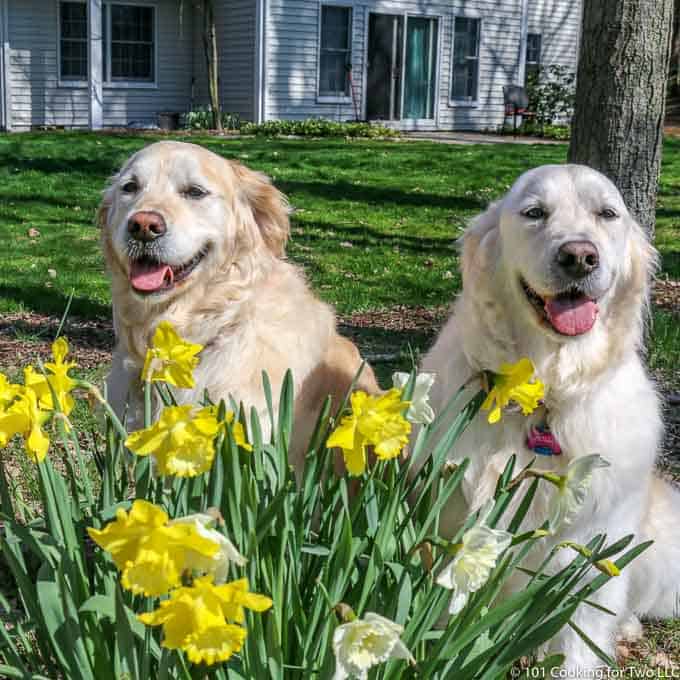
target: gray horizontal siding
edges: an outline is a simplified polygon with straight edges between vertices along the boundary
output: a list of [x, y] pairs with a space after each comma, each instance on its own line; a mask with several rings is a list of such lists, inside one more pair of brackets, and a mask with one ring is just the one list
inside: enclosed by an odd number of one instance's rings
[[[13, 129], [19, 130], [41, 125], [86, 128], [89, 123], [88, 87], [60, 87], [57, 43], [58, 39], [57, 0], [9, 0], [8, 32], [10, 45], [9, 71], [11, 99], [11, 120]], [[158, 112], [163, 110], [184, 111], [189, 107], [192, 67], [192, 15], [187, 2], [181, 30], [178, 12], [179, 0], [159, 0], [155, 3], [157, 15], [157, 85], [153, 88], [103, 87], [103, 118], [105, 126], [124, 126], [133, 121], [145, 123], [156, 122]]]
[[577, 63], [581, 18], [581, 2], [577, 0], [570, 2], [563, 0], [530, 0], [529, 11], [528, 32], [533, 33], [538, 33], [542, 34], [541, 47], [541, 61], [544, 66], [555, 64], [564, 65], [575, 71]]
[[32, 126], [53, 125], [78, 128], [87, 127], [89, 106], [86, 88], [58, 88], [57, 41], [57, 4], [55, 0], [10, 0], [8, 8], [8, 32], [10, 47], [9, 61], [10, 101], [10, 116], [13, 129], [27, 129]]
[[[220, 100], [224, 111], [238, 114], [243, 120], [253, 120], [255, 113], [254, 95], [255, 81], [256, 7], [256, 0], [218, 0], [215, 4], [215, 15], [219, 55]], [[202, 37], [202, 15], [198, 12], [195, 17], [194, 40], [195, 105], [208, 106], [207, 70]]]
[[[363, 108], [363, 73], [367, 40], [367, 11], [376, 12], [433, 16], [439, 17], [438, 78], [437, 94], [438, 116], [433, 122], [419, 124], [425, 128], [482, 130], [498, 128], [504, 121], [503, 85], [518, 83], [521, 30], [522, 26], [521, 0], [465, 0], [443, 1], [396, 0], [392, 2], [346, 2], [353, 7], [353, 27], [352, 60], [357, 98]], [[266, 58], [267, 80], [266, 115], [268, 119], [299, 119], [321, 117], [338, 120], [351, 119], [354, 114], [353, 104], [320, 103], [317, 96], [319, 0], [268, 0]], [[539, 26], [544, 37], [545, 57], [552, 63], [575, 64], [580, 18], [579, 3], [571, 0], [529, 0], [529, 31]], [[454, 16], [479, 17], [482, 21], [479, 67], [478, 100], [474, 106], [452, 104], [449, 99]], [[412, 123], [405, 121], [400, 126], [411, 127]]]

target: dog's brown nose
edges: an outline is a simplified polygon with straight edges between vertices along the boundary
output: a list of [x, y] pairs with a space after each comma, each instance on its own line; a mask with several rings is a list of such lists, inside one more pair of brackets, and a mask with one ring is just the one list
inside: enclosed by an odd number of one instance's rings
[[559, 248], [557, 256], [557, 263], [564, 273], [573, 278], [584, 278], [599, 267], [599, 254], [597, 248], [592, 242], [586, 241], [571, 241], [564, 244]]
[[132, 215], [128, 221], [127, 229], [132, 238], [142, 241], [151, 241], [165, 234], [167, 230], [166, 224], [164, 218], [158, 213], [154, 211], [138, 211]]

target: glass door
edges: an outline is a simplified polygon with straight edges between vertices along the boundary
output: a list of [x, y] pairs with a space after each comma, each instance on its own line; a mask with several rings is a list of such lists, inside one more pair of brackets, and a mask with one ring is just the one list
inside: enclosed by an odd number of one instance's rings
[[370, 120], [397, 120], [400, 116], [400, 112], [403, 30], [403, 16], [370, 13], [369, 20], [367, 68], [366, 117]]
[[421, 17], [408, 17], [406, 30], [403, 111], [403, 119], [434, 119], [435, 105], [437, 56], [438, 42], [438, 19]]

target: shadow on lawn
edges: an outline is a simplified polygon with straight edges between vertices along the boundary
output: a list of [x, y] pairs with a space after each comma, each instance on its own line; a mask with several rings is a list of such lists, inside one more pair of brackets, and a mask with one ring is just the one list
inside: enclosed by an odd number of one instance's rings
[[341, 180], [335, 180], [331, 182], [309, 182], [289, 180], [279, 180], [276, 185], [286, 194], [298, 194], [316, 196], [325, 200], [347, 201], [355, 203], [364, 203], [379, 206], [387, 204], [407, 205], [417, 207], [430, 207], [453, 211], [480, 211], [486, 208], [486, 203], [471, 197], [453, 196], [444, 196], [436, 194], [413, 192], [409, 192], [388, 187], [376, 187], [363, 184], [354, 184]]
[[[22, 287], [8, 286], [0, 284], [0, 299], [9, 300], [18, 304], [25, 309], [42, 313], [55, 315], [61, 318], [68, 305], [68, 296], [61, 291], [37, 286], [26, 286]], [[69, 315], [92, 319], [110, 319], [112, 314], [110, 305], [104, 304], [85, 297], [74, 296], [70, 308]]]
[[[294, 225], [303, 231], [300, 233], [295, 233], [292, 238], [293, 248], [298, 244], [313, 246], [320, 245], [329, 245], [342, 248], [339, 243], [350, 242], [354, 247], [367, 248], [386, 245], [410, 252], [454, 257], [456, 255], [455, 240], [452, 232], [451, 238], [428, 238], [381, 231], [375, 228], [357, 223], [350, 225], [320, 222], [316, 220], [308, 222], [294, 219]], [[323, 233], [315, 233], [310, 229], [320, 229]]]

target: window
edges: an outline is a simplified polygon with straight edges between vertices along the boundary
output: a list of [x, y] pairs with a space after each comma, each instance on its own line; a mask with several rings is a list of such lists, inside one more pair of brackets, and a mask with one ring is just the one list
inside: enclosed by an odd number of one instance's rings
[[64, 80], [83, 80], [87, 79], [88, 49], [87, 38], [88, 34], [87, 27], [87, 4], [83, 2], [61, 2], [59, 8], [60, 52], [60, 78]]
[[528, 83], [530, 78], [537, 80], [539, 75], [541, 63], [541, 34], [529, 33], [527, 36], [526, 59], [525, 76], [525, 84]]
[[480, 19], [456, 17], [454, 23], [453, 61], [452, 74], [451, 100], [458, 102], [472, 102], [477, 100], [479, 63]]
[[[155, 7], [148, 5], [135, 5], [116, 2], [104, 2], [102, 6], [102, 47], [103, 81], [107, 83], [124, 82], [154, 83], [155, 77]], [[60, 80], [65, 81], [83, 81], [88, 79], [88, 26], [87, 3], [82, 1], [59, 2], [60, 58]]]
[[326, 5], [321, 7], [321, 23], [319, 73], [319, 96], [342, 97], [349, 96], [349, 67], [351, 63], [351, 38], [352, 8]]
[[155, 78], [154, 51], [154, 7], [117, 4], [108, 4], [103, 7], [103, 21], [105, 81], [130, 81], [153, 82]]

